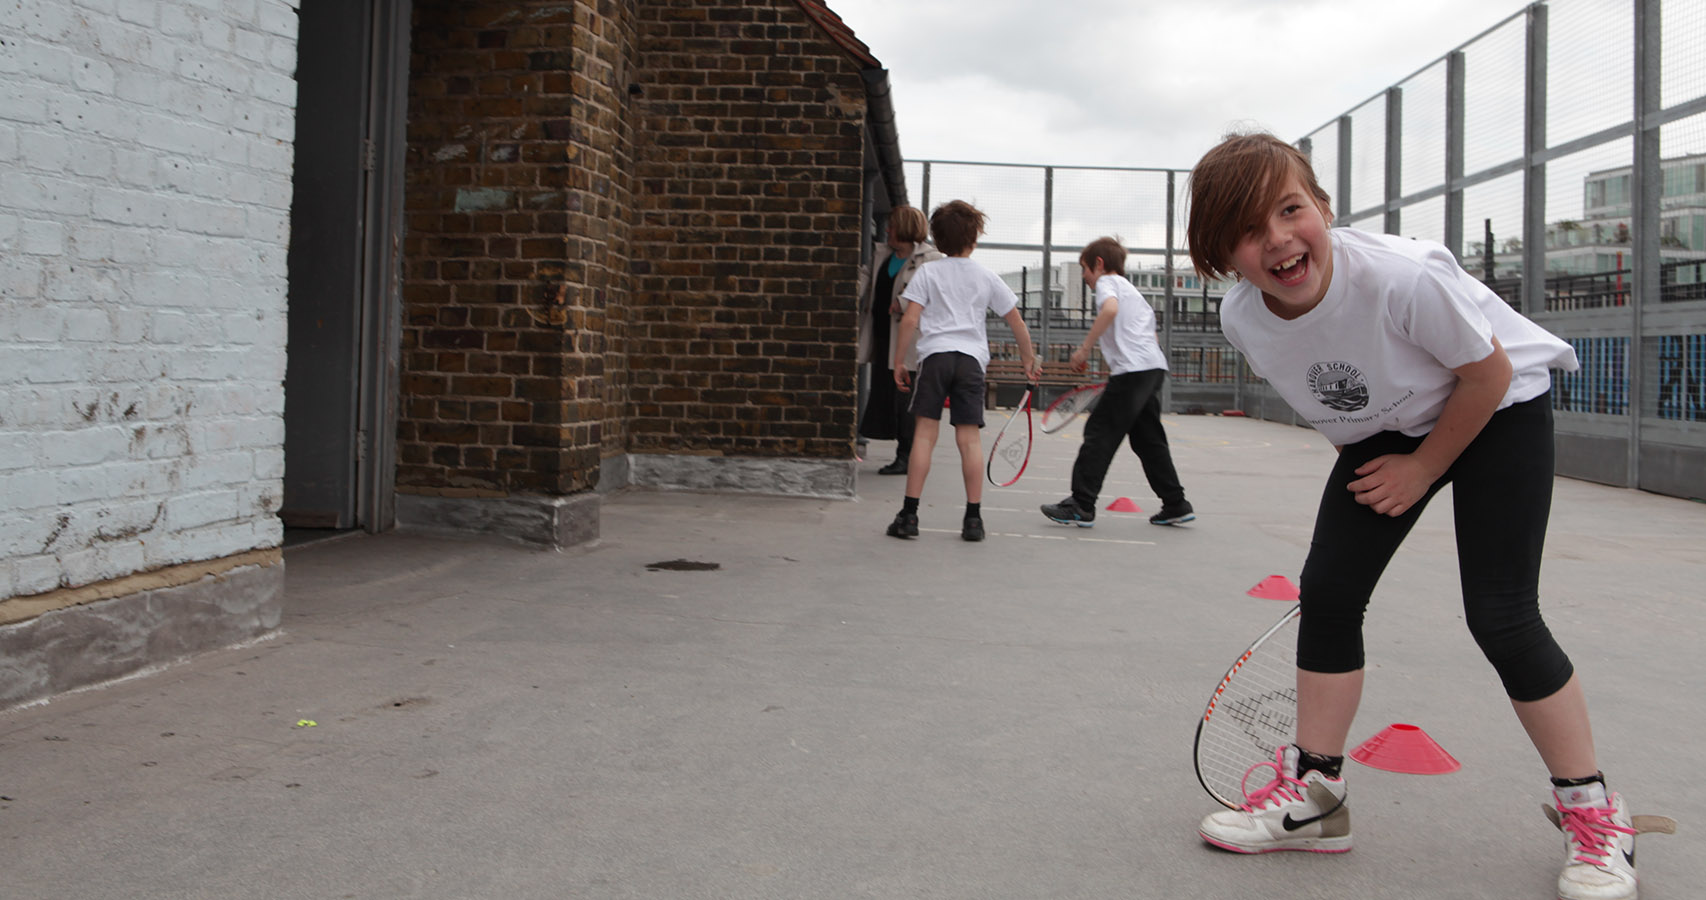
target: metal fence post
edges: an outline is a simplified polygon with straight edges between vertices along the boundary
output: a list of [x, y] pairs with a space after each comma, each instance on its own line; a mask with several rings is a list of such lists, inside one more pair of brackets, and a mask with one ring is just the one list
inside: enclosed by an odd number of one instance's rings
[[[1168, 169], [1166, 180], [1166, 210], [1164, 268], [1165, 274], [1163, 315], [1162, 320], [1162, 346], [1164, 357], [1171, 360], [1173, 351], [1173, 334], [1175, 294], [1175, 269], [1173, 249], [1175, 245], [1175, 172]], [[1163, 379], [1162, 410], [1172, 410], [1172, 379]]]
[[1402, 110], [1403, 92], [1401, 87], [1393, 86], [1386, 91], [1385, 187], [1383, 201], [1385, 205], [1383, 225], [1386, 234], [1396, 235], [1401, 232], [1402, 163], [1403, 115]]
[[1631, 189], [1634, 200], [1632, 282], [1629, 349], [1625, 354], [1629, 426], [1626, 488], [1639, 488], [1645, 380], [1644, 313], [1647, 304], [1660, 302], [1660, 212], [1663, 188], [1660, 128], [1652, 121], [1661, 108], [1662, 44], [1660, 0], [1636, 0], [1634, 7], [1634, 154]]
[[1447, 59], [1446, 82], [1445, 214], [1444, 231], [1445, 243], [1462, 264], [1464, 249], [1464, 198], [1462, 182], [1465, 173], [1466, 59], [1462, 50], [1451, 52]]
[[1527, 9], [1524, 155], [1523, 242], [1523, 274], [1521, 311], [1531, 316], [1544, 310], [1545, 275], [1545, 165], [1539, 155], [1546, 145], [1547, 91], [1547, 5], [1536, 3]]
[[1053, 275], [1051, 250], [1052, 242], [1053, 167], [1044, 167], [1044, 202], [1042, 268], [1041, 278], [1042, 298], [1040, 349], [1042, 359], [1048, 360], [1049, 336], [1049, 320], [1051, 316]]
[[930, 212], [930, 192], [931, 162], [923, 161], [922, 168], [921, 203], [920, 209], [928, 216]]
[[1338, 150], [1338, 167], [1335, 196], [1337, 207], [1336, 217], [1341, 225], [1346, 224], [1353, 208], [1351, 195], [1353, 154], [1352, 145], [1352, 118], [1347, 114], [1339, 117], [1337, 130]]

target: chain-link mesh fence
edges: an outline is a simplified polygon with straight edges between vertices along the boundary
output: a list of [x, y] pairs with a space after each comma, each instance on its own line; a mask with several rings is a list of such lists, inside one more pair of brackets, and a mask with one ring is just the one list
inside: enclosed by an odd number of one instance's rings
[[[1553, 0], [1534, 4], [1298, 140], [1332, 199], [1337, 225], [1440, 242], [1502, 298], [1575, 346], [1583, 366], [1575, 373], [1554, 372], [1560, 472], [1691, 497], [1706, 497], [1706, 4], [1633, 0]], [[911, 161], [906, 172], [926, 208], [957, 197], [975, 203], [992, 219], [977, 257], [1021, 291], [1033, 337], [1048, 344], [1047, 358], [1064, 360], [1094, 314], [1078, 274], [1076, 254], [1093, 237], [1117, 234], [1128, 247], [1128, 275], [1156, 308], [1161, 339], [1172, 366], [1170, 408], [1179, 411], [1231, 409], [1297, 421], [1270, 389], [1249, 373], [1218, 333], [1218, 301], [1228, 284], [1201, 284], [1191, 270], [1183, 235], [1185, 171], [1028, 166]]]

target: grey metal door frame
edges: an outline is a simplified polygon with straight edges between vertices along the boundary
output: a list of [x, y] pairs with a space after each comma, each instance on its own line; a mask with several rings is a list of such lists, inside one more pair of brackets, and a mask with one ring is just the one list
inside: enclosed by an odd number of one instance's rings
[[359, 368], [358, 413], [359, 447], [356, 506], [358, 523], [371, 533], [389, 529], [395, 523], [396, 435], [400, 389], [401, 298], [404, 181], [411, 8], [412, 0], [376, 0], [373, 6], [372, 44], [370, 53], [369, 110], [366, 144], [369, 167], [364, 208], [363, 353]]
[[290, 279], [290, 340], [286, 379], [286, 466], [283, 517], [287, 525], [313, 528], [383, 530], [393, 525], [399, 380], [401, 249], [410, 0], [308, 0], [302, 12]]

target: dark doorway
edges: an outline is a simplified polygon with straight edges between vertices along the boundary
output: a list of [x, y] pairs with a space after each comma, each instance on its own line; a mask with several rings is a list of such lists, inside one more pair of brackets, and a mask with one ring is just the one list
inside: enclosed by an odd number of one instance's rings
[[283, 517], [289, 544], [301, 541], [300, 529], [333, 532], [358, 528], [378, 532], [392, 522], [397, 341], [398, 236], [401, 232], [401, 181], [408, 8], [406, 0], [303, 0], [300, 7], [294, 182], [289, 256], [288, 343], [285, 385], [285, 465]]

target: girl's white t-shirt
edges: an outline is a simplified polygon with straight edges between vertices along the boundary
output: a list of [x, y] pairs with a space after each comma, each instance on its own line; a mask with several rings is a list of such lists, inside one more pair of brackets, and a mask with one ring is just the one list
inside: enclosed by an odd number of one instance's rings
[[920, 361], [935, 353], [957, 351], [973, 356], [986, 368], [990, 358], [986, 326], [987, 311], [1003, 317], [1016, 307], [1018, 302], [1013, 292], [995, 273], [966, 257], [948, 257], [929, 262], [919, 267], [902, 295], [904, 300], [923, 306], [916, 344], [917, 357]]
[[1551, 388], [1550, 369], [1578, 369], [1574, 348], [1521, 315], [1462, 268], [1447, 249], [1436, 243], [1336, 227], [1330, 231], [1334, 254], [1332, 280], [1320, 304], [1294, 320], [1281, 319], [1268, 309], [1258, 288], [1239, 282], [1224, 296], [1220, 311], [1223, 333], [1294, 410], [1334, 444], [1343, 446], [1389, 430], [1420, 437], [1432, 429], [1457, 382], [1452, 369], [1487, 358], [1495, 335], [1513, 364], [1512, 380], [1499, 409], [1537, 397]]
[[1095, 288], [1095, 305], [1099, 314], [1107, 299], [1114, 298], [1118, 303], [1115, 321], [1099, 338], [1098, 345], [1112, 375], [1168, 368], [1167, 361], [1156, 340], [1154, 311], [1148, 302], [1128, 279], [1121, 275], [1107, 274], [1098, 278]]

